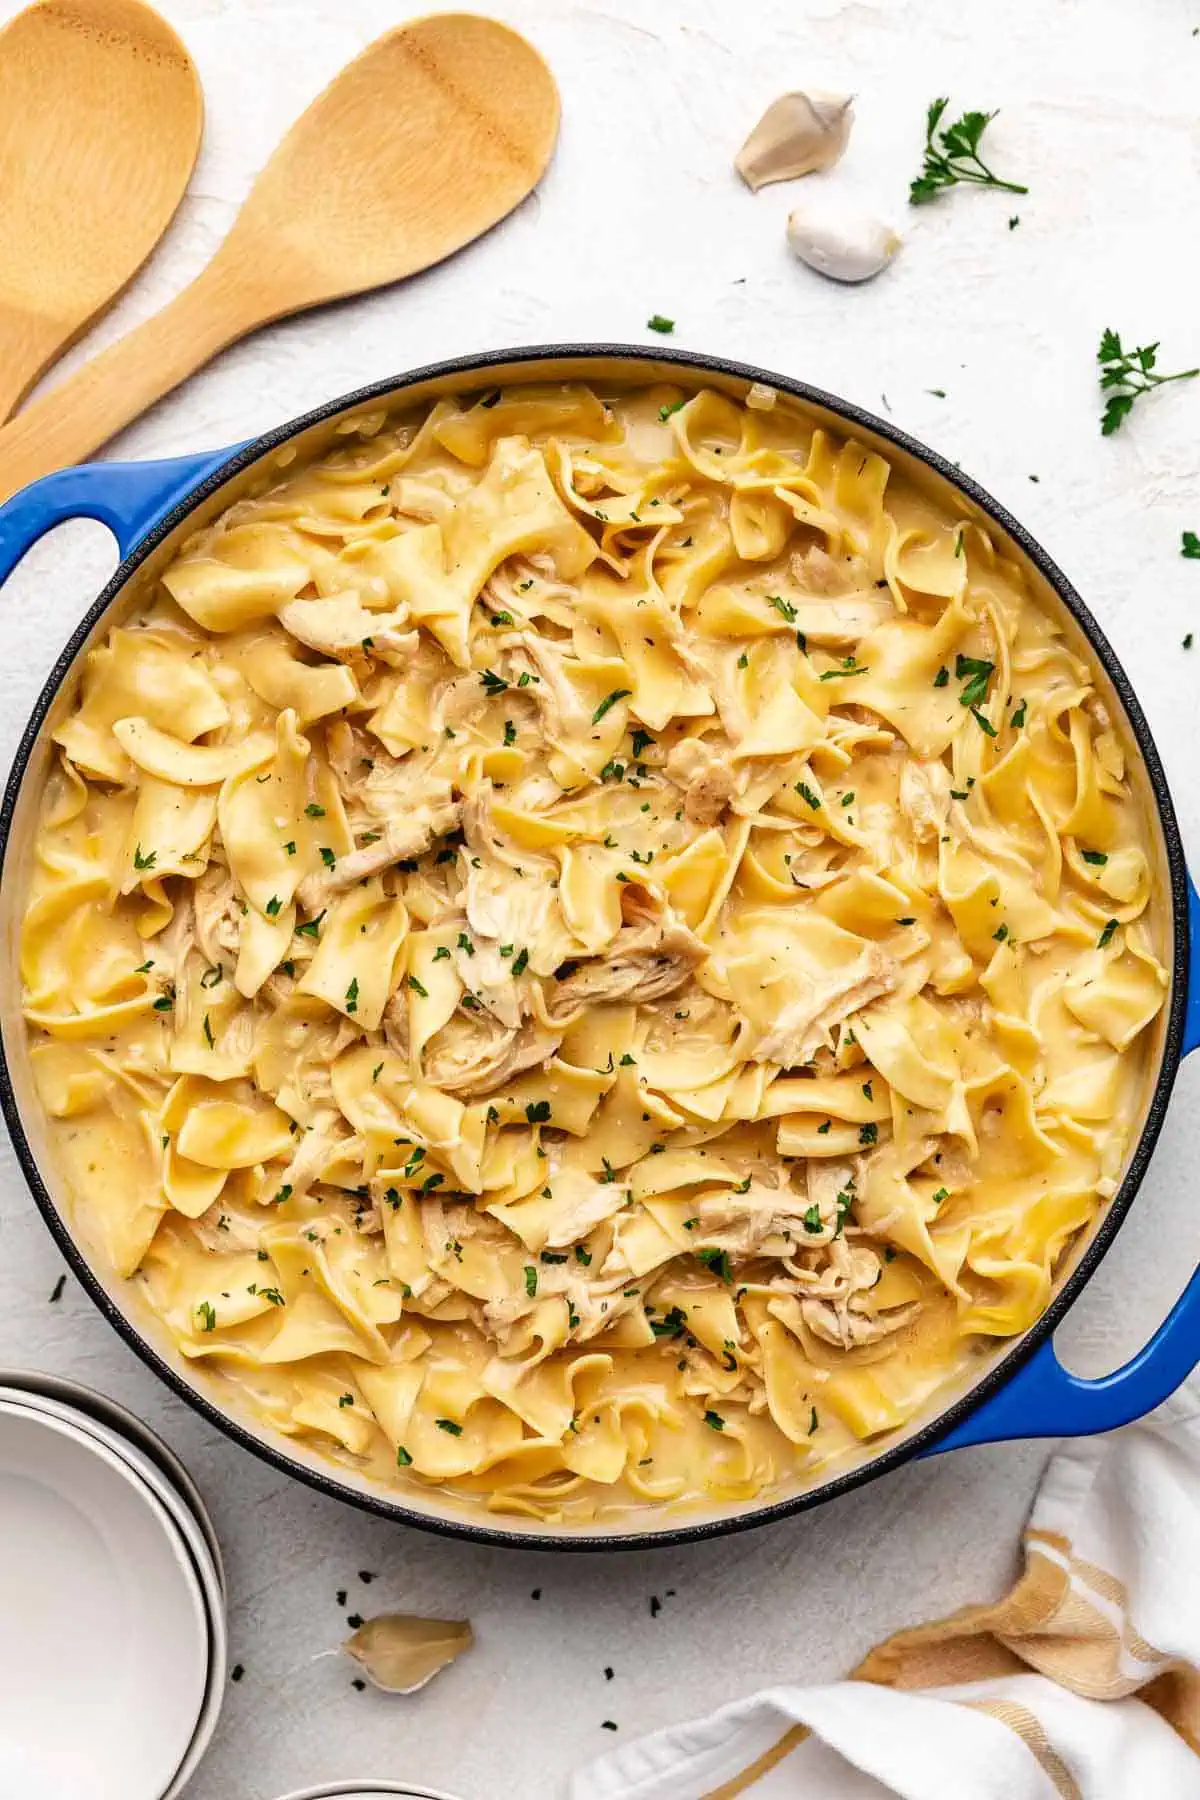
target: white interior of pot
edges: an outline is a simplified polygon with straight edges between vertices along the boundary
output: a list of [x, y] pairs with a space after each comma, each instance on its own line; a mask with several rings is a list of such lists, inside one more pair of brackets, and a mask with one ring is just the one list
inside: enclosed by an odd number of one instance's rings
[[[25, 890], [40, 793], [52, 759], [50, 734], [73, 703], [83, 658], [92, 645], [139, 605], [141, 597], [187, 536], [264, 479], [271, 480], [296, 456], [322, 447], [344, 420], [391, 403], [408, 410], [444, 396], [518, 382], [590, 381], [606, 387], [653, 380], [716, 388], [741, 399], [748, 385], [744, 378], [719, 371], [694, 370], [650, 355], [502, 362], [397, 388], [393, 401], [372, 400], [298, 434], [222, 486], [160, 544], [89, 633], [55, 699], [26, 771], [13, 819], [0, 904], [6, 975], [1, 1019], [5, 1051], [26, 1136], [52, 1201], [102, 1288], [148, 1346], [193, 1390], [278, 1455], [319, 1473], [348, 1491], [388, 1500], [424, 1517], [524, 1535], [561, 1537], [669, 1533], [717, 1519], [743, 1518], [778, 1504], [810, 1485], [800, 1480], [744, 1503], [634, 1512], [600, 1525], [566, 1527], [489, 1512], [447, 1490], [378, 1486], [303, 1441], [274, 1432], [240, 1402], [238, 1392], [180, 1354], [162, 1323], [148, 1308], [137, 1286], [108, 1272], [87, 1233], [85, 1219], [55, 1163], [46, 1119], [34, 1090], [20, 1009], [18, 950], [21, 897]], [[1171, 893], [1166, 847], [1151, 781], [1119, 697], [1077, 623], [1045, 577], [1012, 540], [950, 481], [892, 442], [851, 423], [835, 412], [781, 394], [779, 404], [794, 409], [804, 419], [874, 448], [935, 499], [986, 525], [994, 540], [1027, 569], [1035, 602], [1061, 622], [1072, 649], [1089, 663], [1112, 716], [1124, 723], [1130, 778], [1151, 828], [1156, 893]], [[860, 1467], [915, 1435], [987, 1375], [1015, 1345], [1012, 1338], [982, 1348], [966, 1376], [946, 1385], [905, 1427], [862, 1446], [853, 1460], [830, 1471], [831, 1478]], [[1169, 1006], [1159, 1014], [1146, 1074], [1142, 1116], [1154, 1091], [1162, 1060]], [[1106, 1215], [1102, 1210], [1092, 1227], [1075, 1241], [1057, 1273], [1055, 1293], [1070, 1276]], [[1174, 959], [1170, 907], [1163, 906], [1159, 957], [1168, 968]]]

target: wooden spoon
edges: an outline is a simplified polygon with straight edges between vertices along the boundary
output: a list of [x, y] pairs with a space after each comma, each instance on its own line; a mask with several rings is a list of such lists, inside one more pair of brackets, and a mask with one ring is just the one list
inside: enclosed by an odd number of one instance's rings
[[186, 49], [173, 30], [143, 0], [43, 0], [20, 14], [0, 34], [0, 422], [7, 417], [46, 368], [111, 304], [144, 262], [174, 216], [194, 166], [202, 134], [203, 104], [199, 79]]
[[471, 14], [446, 14], [420, 19], [381, 36], [348, 65], [293, 126], [256, 182], [225, 241], [200, 276], [169, 305], [0, 429], [0, 500], [50, 470], [85, 457], [229, 344], [269, 321], [405, 277], [436, 263], [491, 228], [529, 194], [549, 163], [558, 129], [559, 103], [553, 76], [531, 45], [505, 26]]

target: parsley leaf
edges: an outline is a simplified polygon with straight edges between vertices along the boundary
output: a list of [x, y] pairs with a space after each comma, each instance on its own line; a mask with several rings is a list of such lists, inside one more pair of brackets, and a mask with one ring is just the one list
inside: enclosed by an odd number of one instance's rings
[[1200, 537], [1194, 531], [1186, 530], [1182, 532], [1181, 555], [1187, 559], [1200, 559]]
[[[1101, 422], [1102, 435], [1111, 435], [1119, 429], [1131, 411], [1137, 398], [1157, 387], [1171, 382], [1190, 379], [1200, 374], [1200, 367], [1166, 375], [1156, 372], [1158, 342], [1127, 351], [1123, 348], [1119, 334], [1107, 328], [1101, 338], [1096, 358], [1101, 367], [1100, 387], [1107, 395]], [[1184, 534], [1182, 555], [1200, 555], [1200, 545], [1194, 553], [1186, 547], [1189, 534]]]
[[611, 708], [620, 700], [629, 696], [633, 690], [623, 689], [617, 689], [612, 691], [602, 699], [592, 715], [592, 724], [598, 723]]
[[671, 334], [675, 328], [675, 321], [655, 312], [647, 321], [647, 328], [662, 334]]
[[962, 183], [981, 185], [1024, 195], [1029, 191], [1026, 186], [1001, 179], [985, 163], [980, 154], [981, 137], [997, 113], [967, 111], [956, 121], [944, 127], [941, 123], [949, 104], [948, 96], [934, 100], [927, 109], [924, 157], [921, 174], [910, 184], [910, 203], [914, 205], [928, 203], [941, 191]]

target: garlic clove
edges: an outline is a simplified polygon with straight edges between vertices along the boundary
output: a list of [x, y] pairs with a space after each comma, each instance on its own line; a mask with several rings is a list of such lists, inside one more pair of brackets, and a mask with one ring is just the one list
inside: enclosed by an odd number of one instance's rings
[[901, 246], [902, 239], [894, 229], [854, 201], [827, 193], [812, 196], [792, 211], [787, 222], [787, 240], [794, 254], [805, 264], [829, 278], [846, 283], [860, 283], [873, 277], [889, 264]]
[[341, 1647], [359, 1663], [370, 1680], [386, 1692], [409, 1694], [422, 1687], [473, 1642], [472, 1628], [467, 1621], [446, 1621], [396, 1613], [381, 1615], [366, 1621]]
[[771, 104], [735, 157], [735, 168], [754, 192], [765, 185], [825, 169], [837, 162], [845, 150], [853, 120], [853, 97], [815, 91], [786, 93]]

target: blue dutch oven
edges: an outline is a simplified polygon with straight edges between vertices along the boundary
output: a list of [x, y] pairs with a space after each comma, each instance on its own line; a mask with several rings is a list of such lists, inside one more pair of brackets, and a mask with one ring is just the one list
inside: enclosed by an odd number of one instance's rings
[[432, 365], [357, 391], [241, 446], [166, 461], [88, 465], [49, 475], [0, 507], [0, 582], [39, 537], [66, 519], [100, 520], [116, 537], [122, 563], [63, 649], [23, 733], [0, 812], [0, 903], [5, 909], [9, 993], [16, 994], [14, 896], [20, 893], [37, 797], [49, 760], [48, 732], [72, 698], [83, 656], [170, 558], [183, 538], [230, 503], [282, 450], [323, 444], [346, 417], [382, 406], [428, 404], [435, 399], [523, 381], [702, 381], [740, 398], [756, 381], [773, 387], [811, 421], [864, 442], [1007, 540], [1030, 574], [1035, 593], [1101, 674], [1141, 761], [1132, 768], [1157, 831], [1160, 888], [1171, 913], [1171, 997], [1158, 1024], [1157, 1071], [1147, 1095], [1142, 1124], [1119, 1190], [1080, 1243], [1044, 1315], [1019, 1339], [1000, 1343], [966, 1390], [942, 1398], [939, 1410], [862, 1452], [862, 1459], [813, 1488], [733, 1508], [663, 1516], [648, 1527], [644, 1514], [609, 1530], [493, 1523], [453, 1495], [390, 1492], [240, 1413], [177, 1355], [150, 1314], [139, 1316], [135, 1290], [98, 1268], [83, 1243], [49, 1156], [16, 1008], [5, 1017], [0, 1062], [0, 1105], [35, 1202], [78, 1279], [107, 1318], [156, 1374], [215, 1425], [266, 1461], [328, 1494], [407, 1524], [498, 1544], [579, 1550], [651, 1546], [704, 1538], [768, 1522], [831, 1499], [909, 1460], [964, 1446], [1018, 1438], [1094, 1434], [1125, 1424], [1164, 1401], [1200, 1361], [1200, 1271], [1194, 1274], [1166, 1321], [1137, 1355], [1104, 1379], [1081, 1379], [1064, 1368], [1054, 1352], [1053, 1332], [1099, 1263], [1132, 1206], [1160, 1131], [1180, 1059], [1200, 1043], [1200, 987], [1189, 989], [1190, 949], [1200, 929], [1200, 899], [1189, 881], [1175, 814], [1158, 752], [1129, 680], [1099, 627], [1061, 571], [1010, 515], [962, 472], [891, 424], [801, 382], [721, 359], [617, 345], [564, 345], [486, 353]]

